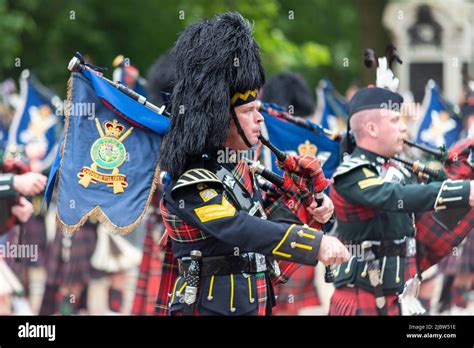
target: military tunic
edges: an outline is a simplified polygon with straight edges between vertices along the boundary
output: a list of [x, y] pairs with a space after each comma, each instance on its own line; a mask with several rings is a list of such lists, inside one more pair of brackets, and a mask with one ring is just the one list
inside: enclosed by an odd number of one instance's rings
[[[191, 251], [198, 250], [202, 253], [203, 260], [223, 256], [239, 256], [264, 265], [262, 269], [257, 268], [250, 272], [240, 272], [218, 275], [209, 274], [201, 277], [194, 315], [262, 315], [269, 314], [274, 303], [272, 282], [285, 281], [288, 273], [295, 269], [295, 263], [315, 266], [323, 233], [302, 224], [269, 221], [259, 209], [244, 209], [235, 198], [236, 191], [251, 197], [252, 207], [265, 204], [255, 182], [256, 182], [245, 161], [241, 161], [236, 164], [218, 164], [215, 157], [194, 162], [181, 177], [171, 182], [165, 191], [162, 206], [163, 221], [166, 227], [165, 237], [172, 248], [172, 253], [165, 254], [165, 259], [162, 280], [157, 303], [157, 311], [161, 314], [168, 314], [168, 307], [171, 314], [181, 314], [185, 306], [183, 297], [187, 284], [185, 277], [181, 274], [173, 279], [169, 272], [179, 273], [175, 260], [190, 255]], [[216, 174], [222, 169], [228, 174], [219, 178]], [[274, 259], [281, 260], [280, 265], [275, 265]]]
[[[361, 245], [364, 241], [370, 241], [374, 244], [384, 245], [405, 244], [407, 255], [377, 254], [380, 265], [380, 284], [388, 302], [389, 314], [397, 314], [396, 294], [402, 293], [406, 281], [417, 273], [414, 239], [416, 232], [412, 213], [433, 210], [441, 210], [469, 206], [469, 196], [470, 190], [469, 181], [454, 181], [434, 182], [426, 185], [414, 184], [407, 184], [410, 174], [388, 159], [367, 150], [357, 147], [351, 156], [344, 161], [334, 174], [334, 184], [330, 191], [335, 207], [335, 213], [338, 223], [338, 237], [347, 244], [352, 255], [349, 261], [340, 265], [335, 272], [335, 284], [336, 290], [331, 301], [330, 314], [375, 314], [374, 288], [369, 279], [367, 265]], [[347, 302], [350, 294], [358, 293], [359, 299]]]

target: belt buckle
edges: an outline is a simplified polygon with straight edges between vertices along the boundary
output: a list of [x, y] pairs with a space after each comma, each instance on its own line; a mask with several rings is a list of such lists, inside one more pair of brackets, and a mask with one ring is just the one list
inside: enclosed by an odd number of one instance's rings
[[266, 259], [264, 255], [257, 253], [255, 253], [255, 257], [256, 271], [258, 273], [263, 272], [267, 270]]
[[407, 239], [406, 237], [406, 257], [411, 257], [416, 255], [416, 239], [412, 237], [408, 237]]
[[276, 260], [273, 260], [272, 264], [274, 271], [275, 274], [278, 278], [281, 274], [281, 272], [278, 262]]

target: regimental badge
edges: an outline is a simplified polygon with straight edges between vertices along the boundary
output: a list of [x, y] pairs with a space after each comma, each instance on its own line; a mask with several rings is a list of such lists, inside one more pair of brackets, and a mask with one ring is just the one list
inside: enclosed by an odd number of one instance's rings
[[[95, 184], [99, 182], [107, 184], [108, 187], [113, 187], [113, 194], [124, 193], [124, 188], [129, 187], [126, 179], [126, 175], [119, 173], [119, 167], [125, 162], [127, 153], [123, 141], [129, 136], [133, 129], [131, 126], [124, 134], [125, 127], [116, 120], [104, 122], [104, 131], [97, 118], [95, 120], [100, 138], [95, 141], [91, 146], [90, 153], [93, 164], [89, 167], [83, 167], [78, 174], [79, 182], [83, 187], [87, 188], [91, 182]], [[99, 172], [98, 168], [113, 171], [110, 173]]]
[[199, 192], [200, 195], [204, 202], [206, 202], [212, 199], [213, 198], [218, 196], [218, 193], [213, 189], [206, 189], [204, 190]]
[[317, 149], [316, 145], [310, 143], [309, 140], [306, 140], [304, 144], [300, 144], [298, 147], [298, 151], [299, 155], [304, 156], [316, 156], [317, 150]]

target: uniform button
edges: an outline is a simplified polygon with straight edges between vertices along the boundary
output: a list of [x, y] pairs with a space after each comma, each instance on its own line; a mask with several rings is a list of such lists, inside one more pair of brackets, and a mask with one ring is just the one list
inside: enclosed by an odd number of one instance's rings
[[296, 246], [296, 242], [291, 242], [290, 245], [290, 246], [293, 250]]
[[439, 205], [440, 204], [443, 204], [443, 199], [441, 196], [438, 200]]
[[207, 298], [210, 302], [213, 298], [213, 296], [208, 296]]
[[366, 157], [363, 153], [361, 156], [360, 154], [360, 158], [364, 160], [366, 159]]
[[445, 185], [442, 190], [445, 191], [449, 190], [448, 189], [447, 185], [446, 187]]
[[237, 308], [234, 307], [230, 308], [231, 313], [232, 312], [235, 312], [237, 310], [235, 309]]
[[254, 297], [253, 299], [252, 297], [250, 300], [250, 303], [254, 303], [255, 301]]
[[297, 233], [297, 234], [299, 237], [303, 237], [304, 233], [303, 230], [299, 230]]

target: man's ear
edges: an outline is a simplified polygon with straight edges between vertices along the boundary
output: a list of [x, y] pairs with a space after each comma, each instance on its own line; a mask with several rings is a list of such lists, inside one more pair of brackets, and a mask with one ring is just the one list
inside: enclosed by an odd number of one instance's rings
[[367, 122], [366, 127], [367, 134], [368, 134], [372, 137], [377, 138], [378, 136], [378, 126], [373, 122], [369, 122], [371, 121]]

